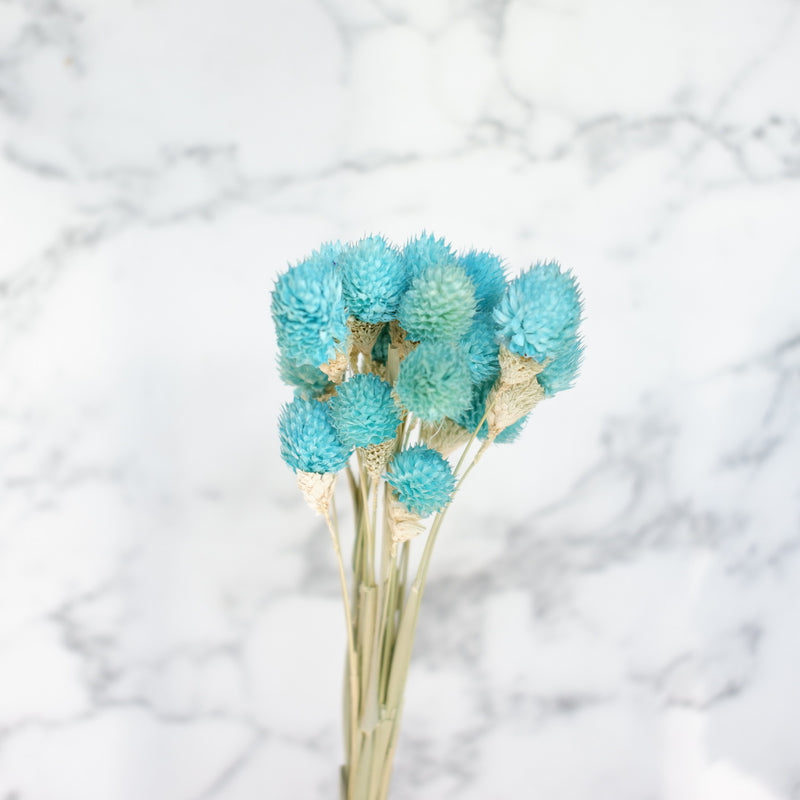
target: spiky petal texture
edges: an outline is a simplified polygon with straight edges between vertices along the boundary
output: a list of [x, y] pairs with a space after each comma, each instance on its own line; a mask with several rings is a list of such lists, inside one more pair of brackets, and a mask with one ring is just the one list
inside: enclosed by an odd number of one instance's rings
[[444, 238], [437, 238], [431, 234], [423, 233], [419, 236], [410, 240], [403, 249], [402, 254], [409, 275], [412, 279], [423, 272], [430, 266], [457, 263], [456, 255]]
[[292, 267], [278, 278], [272, 294], [272, 314], [276, 330], [278, 345], [286, 357], [298, 365], [307, 364], [318, 366], [335, 357], [338, 350], [342, 350], [348, 334], [346, 309], [344, 305], [341, 281], [334, 262], [342, 248], [336, 245], [326, 245], [304, 261]]
[[478, 311], [491, 311], [497, 304], [503, 296], [506, 286], [505, 272], [502, 261], [499, 257], [489, 252], [473, 250], [459, 256], [459, 263], [474, 283], [476, 300]]
[[544, 391], [546, 396], [551, 396], [572, 386], [580, 368], [584, 348], [582, 342], [577, 335], [568, 340], [567, 344], [562, 348], [549, 364], [547, 364], [537, 378]]
[[403, 406], [425, 422], [435, 422], [445, 417], [455, 418], [470, 405], [472, 389], [469, 371], [461, 352], [455, 344], [423, 342], [402, 361], [396, 385], [396, 391]]
[[476, 314], [472, 321], [469, 329], [460, 343], [473, 383], [477, 384], [496, 379], [500, 375], [499, 350], [499, 345], [496, 340], [496, 327], [491, 314], [485, 312]]
[[385, 322], [395, 318], [400, 300], [408, 285], [408, 275], [406, 265], [400, 253], [380, 236], [370, 236], [344, 249], [337, 261], [341, 273], [345, 303], [350, 313], [359, 319], [371, 323]]
[[348, 446], [365, 448], [373, 444], [378, 444], [395, 437], [397, 427], [401, 420], [400, 411], [392, 395], [391, 386], [374, 374], [358, 374], [353, 376], [338, 387], [337, 394], [329, 401], [332, 420], [342, 442]]
[[398, 319], [410, 339], [417, 341], [455, 341], [465, 334], [469, 327], [476, 308], [474, 284], [461, 267], [455, 264], [431, 266], [415, 278], [400, 303]]
[[308, 399], [315, 398], [323, 394], [329, 385], [329, 377], [317, 367], [309, 364], [297, 364], [286, 357], [282, 352], [278, 358], [280, 377], [286, 383], [295, 387], [295, 395]]
[[493, 313], [498, 329], [500, 340], [512, 352], [542, 362], [555, 356], [576, 333], [581, 319], [582, 304], [576, 280], [570, 271], [563, 272], [555, 261], [538, 264], [524, 272], [509, 284], [503, 297]]
[[439, 452], [420, 444], [395, 454], [389, 464], [385, 479], [394, 488], [396, 497], [409, 511], [422, 517], [441, 511], [448, 503], [455, 487], [455, 478], [448, 462]]
[[279, 420], [279, 430], [282, 459], [296, 472], [330, 473], [337, 472], [344, 467], [352, 453], [352, 449], [345, 446], [339, 438], [331, 420], [327, 403], [297, 397], [282, 408]]

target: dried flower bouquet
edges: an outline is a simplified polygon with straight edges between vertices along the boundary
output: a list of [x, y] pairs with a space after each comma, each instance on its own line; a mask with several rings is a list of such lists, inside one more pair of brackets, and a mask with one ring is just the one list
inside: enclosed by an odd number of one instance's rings
[[[344, 698], [345, 763], [340, 772], [341, 800], [385, 800], [388, 795], [393, 758], [397, 743], [404, 690], [431, 554], [447, 508], [464, 479], [490, 444], [514, 441], [536, 403], [571, 386], [580, 365], [582, 300], [574, 276], [553, 262], [538, 263], [509, 282], [501, 259], [490, 252], [455, 253], [444, 240], [423, 233], [400, 249], [375, 235], [351, 244], [327, 244], [279, 276], [272, 294], [272, 312], [278, 341], [280, 377], [295, 389], [295, 398], [283, 407], [279, 422], [282, 459], [296, 472], [298, 485], [310, 506], [324, 518], [331, 534], [339, 572], [347, 631], [347, 653]], [[355, 525], [350, 574], [342, 554], [333, 485], [341, 472], [345, 476], [353, 505]], [[415, 576], [410, 575], [410, 544], [417, 537], [425, 539]]]

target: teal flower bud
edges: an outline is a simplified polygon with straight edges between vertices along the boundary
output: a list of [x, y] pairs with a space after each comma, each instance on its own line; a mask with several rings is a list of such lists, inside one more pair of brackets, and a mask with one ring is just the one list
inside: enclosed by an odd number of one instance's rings
[[499, 257], [489, 252], [481, 252], [473, 250], [459, 256], [459, 263], [473, 282], [475, 289], [475, 294], [478, 311], [491, 311], [502, 298], [506, 287], [506, 281], [505, 272], [502, 261]]
[[400, 411], [392, 395], [391, 386], [374, 374], [358, 374], [353, 376], [338, 387], [337, 394], [329, 401], [332, 421], [342, 442], [347, 446], [364, 448], [394, 438], [401, 419]]
[[416, 445], [396, 454], [389, 463], [385, 479], [394, 488], [397, 499], [410, 511], [420, 517], [425, 517], [442, 510], [451, 499], [455, 486], [455, 478], [448, 462], [440, 453], [424, 445]]
[[473, 383], [478, 384], [496, 379], [500, 374], [499, 351], [499, 345], [496, 339], [496, 326], [490, 313], [485, 312], [476, 314], [467, 333], [460, 341], [460, 347], [463, 352]]
[[544, 391], [546, 396], [551, 396], [572, 386], [580, 368], [584, 348], [582, 342], [578, 336], [573, 336], [544, 368], [537, 378]]
[[298, 364], [287, 358], [284, 353], [280, 353], [278, 361], [280, 377], [286, 383], [295, 387], [295, 395], [308, 399], [316, 398], [322, 395], [330, 384], [328, 376], [317, 367], [309, 364]]
[[344, 467], [352, 453], [352, 448], [348, 448], [341, 442], [332, 423], [327, 403], [297, 397], [282, 408], [279, 420], [279, 432], [282, 458], [295, 472], [330, 473], [337, 472]]
[[432, 234], [421, 233], [421, 235], [409, 241], [401, 252], [409, 277], [412, 279], [432, 266], [457, 263], [456, 255], [451, 248], [443, 238], [436, 239]]

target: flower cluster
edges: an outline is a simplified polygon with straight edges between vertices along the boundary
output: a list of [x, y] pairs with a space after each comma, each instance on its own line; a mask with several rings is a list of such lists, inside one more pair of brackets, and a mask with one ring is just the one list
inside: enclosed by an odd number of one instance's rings
[[280, 377], [294, 388], [295, 399], [284, 408], [280, 420], [281, 454], [294, 471], [328, 476], [344, 468], [354, 451], [371, 461], [361, 465], [373, 478], [381, 473], [398, 501], [412, 514], [424, 516], [444, 508], [456, 482], [446, 455], [454, 442], [467, 443], [471, 436], [498, 442], [516, 439], [534, 403], [572, 386], [584, 352], [579, 330], [583, 305], [574, 275], [553, 261], [538, 263], [510, 281], [501, 257], [479, 249], [457, 252], [443, 239], [424, 233], [398, 248], [379, 235], [368, 236], [353, 243], [328, 243], [278, 276], [272, 295], [272, 313], [277, 335]]

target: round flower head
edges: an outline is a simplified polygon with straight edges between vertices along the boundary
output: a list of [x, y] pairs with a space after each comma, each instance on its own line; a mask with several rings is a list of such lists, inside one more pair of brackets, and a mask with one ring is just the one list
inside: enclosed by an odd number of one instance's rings
[[295, 387], [295, 395], [308, 399], [316, 398], [323, 394], [329, 385], [329, 377], [317, 367], [309, 364], [297, 364], [286, 357], [282, 352], [278, 359], [280, 376], [285, 383]]
[[411, 340], [454, 341], [466, 334], [475, 311], [475, 291], [473, 283], [461, 267], [455, 264], [444, 264], [430, 267], [416, 277], [401, 301], [398, 316], [399, 321]]
[[478, 311], [491, 311], [497, 304], [503, 296], [506, 286], [505, 272], [501, 259], [492, 253], [473, 250], [459, 257], [459, 263], [474, 283], [476, 300]]
[[572, 386], [580, 368], [584, 347], [579, 337], [574, 335], [537, 377], [538, 381], [547, 396], [551, 396]]
[[390, 385], [374, 374], [358, 374], [353, 376], [338, 387], [337, 394], [329, 401], [332, 420], [342, 442], [348, 446], [365, 448], [372, 444], [378, 444], [394, 437], [401, 418], [397, 404], [392, 395]]
[[499, 352], [499, 345], [496, 340], [496, 326], [490, 313], [478, 313], [473, 319], [470, 328], [460, 342], [460, 347], [464, 355], [473, 383], [477, 384], [496, 379], [500, 375]]
[[347, 317], [343, 301], [341, 280], [335, 267], [335, 260], [342, 248], [337, 245], [326, 245], [306, 260], [292, 267], [278, 278], [272, 294], [272, 314], [276, 329], [278, 344], [288, 359], [297, 364], [307, 364], [319, 366], [334, 358], [348, 334]]
[[401, 252], [409, 277], [413, 278], [425, 271], [428, 267], [437, 265], [457, 263], [455, 253], [443, 238], [436, 239], [432, 234], [423, 233], [421, 235], [409, 241]]
[[576, 333], [581, 318], [582, 304], [578, 287], [575, 279], [570, 271], [563, 272], [555, 262], [539, 263], [523, 273], [509, 284], [503, 297], [493, 313], [498, 329], [500, 341], [512, 352], [535, 360], [541, 363], [557, 354]]
[[385, 480], [392, 486], [399, 501], [410, 511], [420, 517], [424, 517], [442, 510], [448, 503], [455, 487], [455, 478], [448, 462], [439, 452], [422, 445], [416, 445], [396, 454], [389, 463]]
[[279, 419], [279, 430], [282, 459], [295, 471], [322, 473], [330, 473], [337, 472], [344, 467], [352, 453], [352, 449], [347, 448], [341, 442], [331, 421], [327, 404], [314, 400], [307, 400], [297, 396], [293, 401], [283, 407]]
[[408, 276], [406, 266], [399, 252], [379, 236], [370, 236], [344, 249], [337, 262], [341, 272], [345, 304], [352, 315], [365, 322], [374, 323], [389, 321], [395, 318], [400, 300], [408, 285]]
[[456, 345], [442, 343], [422, 342], [402, 361], [395, 389], [403, 406], [425, 422], [436, 422], [445, 417], [455, 418], [470, 405], [472, 388], [469, 372], [461, 351]]

